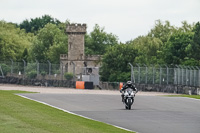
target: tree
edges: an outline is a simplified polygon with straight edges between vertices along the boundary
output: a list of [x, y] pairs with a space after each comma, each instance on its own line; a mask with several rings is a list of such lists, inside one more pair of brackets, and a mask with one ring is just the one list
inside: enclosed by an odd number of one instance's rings
[[167, 42], [165, 44], [162, 55], [163, 58], [165, 63], [169, 64], [173, 64], [192, 65], [197, 65], [199, 64], [195, 57], [193, 56], [198, 55], [197, 49], [198, 49], [193, 42], [194, 35], [194, 31], [191, 30], [195, 27], [194, 26], [193, 24], [191, 25], [185, 21], [183, 22], [182, 23], [182, 27], [177, 28], [177, 27], [175, 28], [169, 37]]
[[173, 25], [172, 27], [169, 21], [165, 21], [164, 25], [161, 21], [162, 20], [157, 20], [155, 23], [155, 27], [151, 29], [151, 30], [148, 34], [149, 37], [153, 37], [158, 38], [164, 43], [162, 44], [165, 44], [170, 36], [175, 30], [176, 29]]
[[40, 19], [40, 17], [36, 17], [36, 18], [29, 20], [31, 21], [27, 20], [27, 19], [22, 22], [19, 26], [21, 29], [26, 29], [24, 30], [28, 33], [29, 32], [37, 34], [37, 32], [41, 29], [45, 27], [45, 25], [49, 23], [59, 25], [61, 22], [59, 20], [55, 19], [48, 15], [46, 15], [42, 16]]
[[[155, 25], [148, 34], [147, 36], [141, 36], [137, 38], [132, 41], [127, 42], [128, 44], [132, 44], [138, 50], [139, 54], [140, 55], [136, 57], [135, 62], [142, 64], [164, 64], [169, 63], [167, 64], [176, 63], [184, 63], [188, 64], [190, 62], [187, 60], [194, 59], [190, 57], [192, 53], [191, 50], [191, 44], [190, 44], [193, 34], [192, 30], [194, 25], [189, 25], [186, 21], [182, 22], [182, 27], [177, 27], [171, 26], [169, 21], [165, 21], [164, 25], [160, 20], [157, 20]], [[182, 47], [182, 50], [178, 49]], [[179, 52], [174, 52], [177, 51]], [[179, 55], [174, 55], [177, 54]]]
[[28, 53], [28, 49], [26, 48], [25, 47], [23, 54], [22, 55], [22, 59], [26, 60], [24, 61], [27, 62], [28, 62], [28, 55], [29, 57]]
[[100, 70], [101, 78], [102, 81], [125, 81], [130, 80], [131, 74], [130, 75], [131, 70], [129, 64], [128, 66], [129, 61], [130, 63], [134, 63], [136, 57], [138, 53], [136, 49], [131, 45], [121, 44], [117, 45], [115, 45], [111, 47], [109, 47], [107, 51], [103, 57], [102, 64], [102, 66]]
[[85, 54], [88, 55], [101, 55], [105, 54], [106, 49], [110, 46], [113, 46], [118, 43], [118, 38], [114, 35], [111, 33], [109, 34], [104, 31], [104, 28], [102, 28], [98, 25], [96, 24], [93, 31], [90, 34], [85, 36]]
[[0, 55], [0, 59], [3, 60], [7, 60], [11, 59], [15, 60], [19, 60], [23, 59], [24, 55], [23, 54], [25, 49], [29, 47], [31, 47], [30, 46], [34, 39], [34, 35], [30, 33], [28, 34], [24, 32], [26, 31], [20, 29], [16, 27], [16, 25], [11, 23], [7, 23], [4, 21], [0, 21]]
[[184, 61], [189, 59], [191, 53], [190, 52], [191, 42], [193, 37], [193, 33], [192, 32], [188, 32], [178, 31], [174, 33], [173, 33], [167, 42], [166, 48], [165, 48], [164, 52], [165, 62], [168, 64], [184, 64]]
[[182, 27], [181, 27], [178, 29], [184, 32], [191, 32], [193, 30], [194, 26], [194, 24], [188, 24], [187, 21], [183, 21], [182, 23]]
[[36, 39], [34, 43], [31, 48], [31, 52], [32, 60], [38, 59], [37, 60], [40, 62], [45, 62], [48, 60], [49, 60], [53, 63], [59, 63], [60, 61], [60, 54], [67, 54], [67, 37], [63, 31], [59, 29], [56, 25], [52, 24], [47, 24], [44, 28], [39, 31], [36, 37]]
[[141, 36], [139, 37], [132, 41], [131, 41], [127, 43], [133, 45], [134, 48], [138, 50], [138, 55], [135, 59], [135, 62], [142, 64], [155, 64], [159, 63], [159, 59], [158, 61], [160, 55], [160, 51], [163, 45], [162, 41], [160, 39], [153, 37], [145, 36]]
[[130, 44], [134, 46], [138, 51], [138, 55], [135, 59], [135, 62], [142, 64], [162, 64], [164, 63], [163, 56], [163, 52], [164, 46], [165, 46], [167, 41], [171, 35], [176, 29], [175, 27], [171, 26], [169, 21], [165, 21], [164, 25], [161, 21], [162, 20], [157, 20], [155, 23], [155, 25], [146, 36], [140, 36], [137, 38], [126, 43], [126, 44]]
[[200, 59], [200, 53], [199, 55], [200, 51], [200, 22], [197, 22], [195, 25], [194, 30], [193, 28], [194, 35], [191, 45], [192, 53], [192, 57], [197, 60], [199, 61]]

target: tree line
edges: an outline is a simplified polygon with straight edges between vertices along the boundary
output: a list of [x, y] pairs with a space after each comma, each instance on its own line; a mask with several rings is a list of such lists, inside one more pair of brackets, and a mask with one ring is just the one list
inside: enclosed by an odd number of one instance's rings
[[136, 65], [136, 63], [141, 65], [145, 64], [150, 66], [151, 65], [156, 65], [156, 64], [173, 66], [177, 65], [194, 66], [200, 66], [200, 22], [189, 24], [186, 21], [182, 22], [182, 27], [176, 27], [171, 25], [169, 21], [164, 22], [157, 20], [154, 27], [146, 35], [140, 36], [136, 38], [125, 43], [125, 44], [121, 43], [108, 48], [107, 52], [104, 54], [102, 64], [101, 73], [102, 77], [101, 77], [103, 81], [125, 81], [130, 80], [130, 67], [128, 64], [129, 62]]
[[[125, 81], [130, 79], [130, 67], [127, 63], [137, 64], [157, 65], [155, 64], [181, 65], [200, 66], [200, 23], [198, 22], [189, 25], [186, 21], [182, 22], [182, 26], [178, 27], [171, 25], [169, 21], [162, 22], [161, 20], [156, 20], [153, 28], [145, 35], [140, 36], [125, 43], [121, 43], [116, 35], [110, 33], [106, 33], [104, 28], [96, 24], [91, 32], [85, 34], [85, 55], [103, 55], [102, 64], [100, 71], [102, 81]], [[60, 54], [67, 54], [68, 48], [68, 37], [65, 30], [67, 25], [71, 22], [68, 20], [62, 22], [48, 15], [44, 15], [44, 16], [23, 21], [22, 23], [18, 24], [0, 21], [0, 60], [7, 60], [22, 61], [22, 59], [28, 62], [35, 62], [36, 58], [40, 62], [47, 62], [48, 59], [52, 63], [60, 63]]]

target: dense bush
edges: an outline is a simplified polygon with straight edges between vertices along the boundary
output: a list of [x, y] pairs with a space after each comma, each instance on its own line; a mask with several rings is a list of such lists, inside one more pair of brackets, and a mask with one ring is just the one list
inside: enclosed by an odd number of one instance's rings
[[37, 73], [34, 69], [33, 71], [31, 71], [27, 73], [27, 77], [31, 79], [35, 79], [37, 77]]
[[43, 71], [40, 73], [44, 78], [45, 76], [47, 73], [48, 72]]
[[[10, 73], [10, 67], [8, 65], [4, 64], [0, 64], [1, 67], [4, 75], [5, 77], [9, 71]], [[0, 73], [1, 75], [1, 70]]]
[[73, 76], [73, 74], [71, 73], [66, 72], [64, 75], [64, 77], [68, 80], [72, 80]]

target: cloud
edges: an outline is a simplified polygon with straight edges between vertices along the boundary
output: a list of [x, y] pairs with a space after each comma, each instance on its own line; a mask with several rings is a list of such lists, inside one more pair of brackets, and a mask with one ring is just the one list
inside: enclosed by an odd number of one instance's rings
[[0, 0], [0, 19], [4, 19], [6, 21], [19, 23], [26, 19], [40, 17], [45, 14], [47, 14], [64, 22], [64, 21], [68, 19], [72, 22], [81, 23], [88, 23], [88, 31], [92, 30], [95, 24], [99, 24], [101, 27], [105, 27], [106, 32], [111, 32], [119, 37], [120, 41], [124, 42], [137, 37], [138, 36], [147, 34], [149, 30], [153, 27], [155, 20], [161, 19], [162, 21], [168, 20], [174, 25], [181, 25], [181, 22], [185, 20], [190, 23], [200, 21], [200, 0], [169, 0], [165, 1], [161, 0], [8, 0]]

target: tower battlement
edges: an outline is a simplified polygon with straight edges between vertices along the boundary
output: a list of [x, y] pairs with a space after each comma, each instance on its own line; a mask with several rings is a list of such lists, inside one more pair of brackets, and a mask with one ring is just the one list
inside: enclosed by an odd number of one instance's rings
[[69, 24], [66, 29], [67, 34], [85, 34], [86, 32], [86, 28], [87, 28], [86, 24], [79, 24], [71, 23], [73, 24]]

